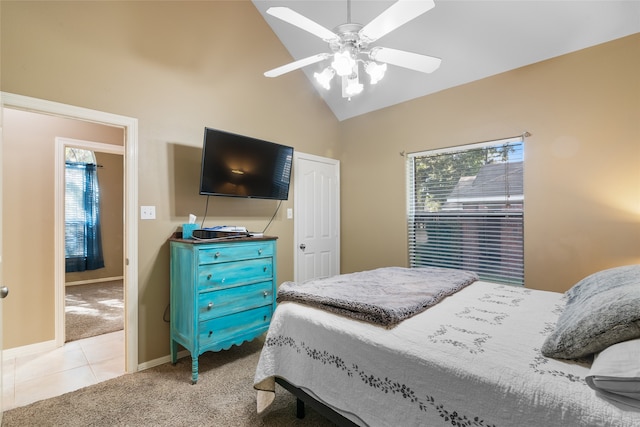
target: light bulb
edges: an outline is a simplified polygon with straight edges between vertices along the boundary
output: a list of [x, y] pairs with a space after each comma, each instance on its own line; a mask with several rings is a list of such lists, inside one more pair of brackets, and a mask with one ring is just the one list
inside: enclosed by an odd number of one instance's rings
[[349, 80], [349, 81], [345, 89], [345, 92], [349, 98], [350, 97], [356, 95], [362, 92], [363, 88], [363, 84], [360, 83], [356, 80]]
[[340, 76], [347, 76], [352, 73], [352, 71], [355, 65], [355, 61], [348, 50], [342, 50], [344, 51], [334, 53], [334, 59], [331, 65], [336, 72]]
[[370, 77], [370, 83], [375, 84], [381, 80], [384, 76], [387, 69], [387, 63], [379, 64], [373, 61], [365, 63], [365, 70]]
[[358, 69], [356, 66], [353, 71], [350, 75], [342, 77], [342, 96], [349, 99], [353, 96], [361, 93], [363, 89], [363, 85], [359, 81]]
[[330, 82], [333, 77], [334, 77], [335, 73], [333, 69], [329, 67], [326, 67], [321, 73], [315, 72], [314, 75], [315, 78], [320, 85], [327, 90], [331, 89], [330, 88]]

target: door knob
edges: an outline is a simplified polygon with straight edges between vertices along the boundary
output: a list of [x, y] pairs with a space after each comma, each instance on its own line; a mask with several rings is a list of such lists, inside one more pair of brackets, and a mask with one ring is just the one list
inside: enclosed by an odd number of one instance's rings
[[299, 247], [301, 250], [305, 250], [306, 249], [306, 245], [303, 243], [299, 245]]
[[8, 296], [9, 291], [8, 287], [4, 286], [0, 287], [0, 298], [4, 298]]

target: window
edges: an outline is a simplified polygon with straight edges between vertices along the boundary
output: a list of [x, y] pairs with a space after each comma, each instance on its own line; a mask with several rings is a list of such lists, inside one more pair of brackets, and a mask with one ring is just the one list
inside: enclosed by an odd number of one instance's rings
[[67, 147], [65, 151], [66, 162], [65, 173], [65, 256], [66, 272], [73, 272], [98, 269], [104, 267], [102, 251], [100, 228], [100, 197], [95, 156], [92, 151]]
[[409, 263], [411, 267], [435, 266], [475, 271], [483, 280], [520, 285], [524, 283], [523, 242], [523, 213], [524, 195], [523, 186], [524, 146], [523, 137], [502, 140], [448, 149], [409, 154], [407, 161]]

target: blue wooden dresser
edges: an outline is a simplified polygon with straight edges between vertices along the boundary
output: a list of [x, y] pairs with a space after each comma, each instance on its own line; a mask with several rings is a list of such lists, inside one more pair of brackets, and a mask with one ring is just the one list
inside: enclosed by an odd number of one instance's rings
[[242, 238], [213, 241], [182, 239], [178, 233], [170, 241], [170, 342], [171, 362], [176, 364], [179, 344], [190, 352], [192, 357], [192, 384], [198, 381], [198, 356], [207, 351], [218, 351], [252, 340], [267, 331], [275, 307], [276, 281], [276, 237]]

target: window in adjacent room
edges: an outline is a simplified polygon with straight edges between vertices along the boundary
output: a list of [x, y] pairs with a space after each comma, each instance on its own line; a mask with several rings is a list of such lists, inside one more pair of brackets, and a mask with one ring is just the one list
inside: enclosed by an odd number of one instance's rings
[[102, 251], [100, 224], [100, 196], [95, 155], [92, 151], [76, 148], [66, 147], [65, 152], [66, 165], [65, 170], [65, 264], [66, 272], [73, 272], [98, 269], [104, 267], [104, 261]]
[[434, 266], [475, 271], [484, 280], [509, 284], [522, 285], [524, 281], [523, 238], [523, 212], [524, 196], [523, 185], [524, 145], [523, 137], [501, 140], [447, 149], [408, 154], [407, 162], [409, 263], [411, 267]]

